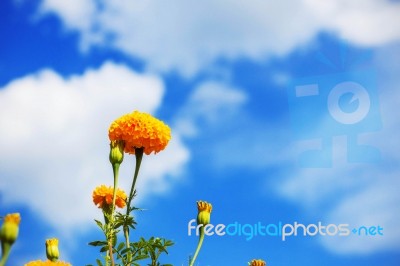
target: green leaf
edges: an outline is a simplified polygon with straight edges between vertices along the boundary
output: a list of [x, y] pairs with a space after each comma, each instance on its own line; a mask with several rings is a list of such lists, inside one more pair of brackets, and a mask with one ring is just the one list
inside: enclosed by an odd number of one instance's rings
[[130, 249], [131, 248], [126, 248], [124, 249], [120, 252], [122, 256], [123, 255], [126, 254]]
[[95, 221], [98, 226], [102, 229], [103, 229], [103, 225], [101, 221], [95, 219], [94, 221]]
[[125, 246], [125, 243], [123, 242], [121, 242], [117, 247], [116, 249], [118, 252], [122, 250]]
[[109, 247], [107, 246], [103, 246], [100, 250], [100, 252], [105, 252], [109, 250]]
[[105, 241], [92, 241], [94, 242], [89, 242], [88, 245], [95, 246], [101, 246], [109, 244]]

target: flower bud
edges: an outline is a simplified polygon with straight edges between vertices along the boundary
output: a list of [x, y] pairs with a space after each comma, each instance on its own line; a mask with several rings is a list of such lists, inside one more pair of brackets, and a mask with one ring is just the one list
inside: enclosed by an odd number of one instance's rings
[[247, 264], [250, 266], [266, 266], [266, 262], [260, 259], [255, 259], [253, 260]]
[[21, 218], [19, 213], [13, 213], [11, 214], [7, 214], [4, 218], [4, 222], [0, 230], [0, 237], [2, 244], [6, 244], [11, 245], [15, 242], [18, 236], [19, 230], [19, 225]]
[[212, 210], [212, 206], [211, 204], [204, 201], [198, 201], [197, 204], [198, 209], [197, 224], [203, 224], [204, 226], [210, 223], [210, 214]]
[[50, 239], [47, 239], [46, 242], [46, 255], [49, 260], [54, 262], [58, 260], [59, 256], [58, 241], [58, 239], [54, 238]]
[[113, 164], [121, 164], [123, 160], [124, 156], [124, 141], [120, 140], [110, 141], [110, 152], [109, 159], [112, 165]]

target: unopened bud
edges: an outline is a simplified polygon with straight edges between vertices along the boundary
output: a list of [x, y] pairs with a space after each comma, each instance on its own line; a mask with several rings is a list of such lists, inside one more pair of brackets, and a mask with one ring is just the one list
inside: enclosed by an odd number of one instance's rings
[[199, 224], [203, 224], [204, 226], [210, 223], [210, 214], [212, 210], [212, 206], [211, 204], [204, 201], [199, 201], [197, 202], [198, 210], [197, 223]]
[[4, 222], [0, 230], [0, 238], [2, 243], [6, 243], [10, 245], [12, 245], [16, 240], [18, 236], [19, 230], [19, 224], [21, 220], [20, 214], [18, 213], [13, 213], [11, 214], [7, 214], [4, 218]]
[[123, 160], [124, 156], [124, 148], [125, 144], [124, 141], [120, 140], [115, 140], [117, 141], [111, 141], [110, 144], [110, 152], [109, 159], [112, 165], [113, 164], [121, 164]]
[[47, 239], [46, 242], [46, 255], [49, 260], [54, 262], [58, 260], [59, 256], [58, 241], [58, 239], [54, 238], [50, 239]]

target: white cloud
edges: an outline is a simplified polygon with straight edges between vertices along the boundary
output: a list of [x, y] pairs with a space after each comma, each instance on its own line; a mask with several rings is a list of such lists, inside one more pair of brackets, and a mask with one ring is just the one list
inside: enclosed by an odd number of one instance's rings
[[217, 1], [185, 1], [179, 0], [164, 2], [149, 0], [142, 1], [122, 0], [114, 1], [42, 0], [39, 14], [53, 13], [58, 15], [68, 29], [80, 31], [82, 39], [82, 47], [89, 47], [93, 45], [110, 45], [131, 55], [143, 59], [149, 68], [162, 71], [177, 70], [188, 76], [206, 68], [217, 59], [223, 57], [230, 59], [245, 57], [255, 60], [262, 60], [270, 55], [282, 55], [308, 42], [321, 31], [330, 31], [359, 45], [379, 45], [400, 39], [400, 3], [370, 0], [336, 1], [299, 0], [271, 1], [254, 0], [239, 2], [225, 0]]
[[398, 15], [400, 11], [400, 4], [391, 1], [359, 0], [345, 1], [347, 0], [331, 0], [327, 1], [309, 0], [305, 0], [307, 8], [317, 17], [319, 22], [324, 29], [330, 30], [336, 33], [341, 37], [359, 45], [372, 45], [374, 46], [400, 40], [400, 19]]
[[238, 114], [240, 109], [248, 100], [247, 95], [243, 90], [232, 87], [222, 82], [209, 80], [200, 84], [193, 90], [186, 103], [179, 112], [176, 122], [176, 128], [183, 135], [191, 137], [195, 136], [199, 133], [198, 125], [205, 123], [207, 127], [216, 126], [220, 126], [221, 120], [226, 122], [226, 118], [231, 117]]
[[[92, 190], [101, 183], [112, 184], [112, 172], [108, 159], [108, 143], [107, 130], [110, 123], [116, 118], [135, 109], [153, 114], [161, 104], [165, 86], [157, 76], [136, 73], [124, 66], [106, 62], [101, 68], [87, 71], [81, 75], [64, 78], [51, 70], [47, 70], [15, 80], [0, 90], [0, 105], [2, 109], [0, 116], [0, 124], [3, 128], [0, 132], [0, 174], [2, 178], [0, 185], [3, 204], [25, 204], [57, 228], [78, 228], [91, 222], [94, 216], [99, 213], [91, 201]], [[179, 139], [179, 135], [175, 135], [167, 149], [160, 154], [147, 156], [144, 160], [155, 164], [151, 167], [145, 166], [139, 180], [140, 193], [142, 199], [149, 193], [155, 193], [144, 186], [148, 177], [154, 184], [164, 187], [163, 192], [168, 188], [165, 183], [167, 178], [178, 176], [189, 157], [188, 151]], [[120, 179], [131, 179], [131, 172], [128, 176]], [[123, 166], [125, 172], [131, 170]], [[130, 190], [127, 185], [124, 190]]]
[[[327, 220], [330, 223], [347, 223], [351, 225], [350, 229], [357, 228], [361, 226], [371, 227], [372, 226], [379, 226], [383, 228], [382, 232], [384, 236], [378, 235], [365, 236], [365, 231], [361, 232], [362, 236], [352, 235], [344, 239], [340, 237], [330, 238], [321, 238], [322, 243], [331, 250], [340, 253], [367, 253], [379, 251], [398, 250], [400, 247], [400, 230], [398, 227], [398, 222], [400, 210], [399, 201], [400, 203], [400, 196], [397, 190], [400, 184], [398, 177], [399, 171], [397, 170], [393, 172], [386, 172], [383, 176], [382, 171], [373, 174], [373, 182], [369, 182], [364, 188], [358, 191], [356, 190], [348, 196], [341, 198], [340, 202], [330, 211]], [[369, 173], [362, 173], [360, 179], [364, 180]], [[351, 178], [347, 175], [346, 178]]]

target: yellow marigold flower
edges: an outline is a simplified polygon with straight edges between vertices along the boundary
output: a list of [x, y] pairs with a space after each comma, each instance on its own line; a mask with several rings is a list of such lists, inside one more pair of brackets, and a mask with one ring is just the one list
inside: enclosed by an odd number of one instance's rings
[[36, 261], [32, 261], [25, 264], [24, 266], [73, 266], [69, 263], [60, 261], [53, 262], [49, 260], [45, 261], [37, 260]]
[[46, 254], [47, 258], [51, 261], [57, 261], [59, 257], [58, 240], [59, 239], [53, 238], [51, 239], [47, 239], [45, 244], [46, 246]]
[[125, 142], [124, 150], [126, 153], [133, 154], [135, 153], [135, 148], [143, 148], [145, 154], [157, 153], [165, 148], [171, 138], [171, 131], [169, 127], [161, 121], [148, 114], [135, 111], [124, 115], [117, 119], [110, 125], [108, 134], [111, 141], [116, 141], [121, 140]]
[[[109, 187], [102, 185], [100, 186], [95, 188], [92, 195], [94, 204], [100, 208], [103, 208], [107, 206], [111, 206], [112, 205], [113, 195], [113, 187], [109, 186]], [[127, 196], [125, 192], [117, 188], [116, 195], [115, 205], [120, 208], [121, 208], [125, 207], [126, 203]]]
[[253, 260], [247, 264], [250, 266], [266, 266], [266, 262], [260, 259], [255, 259]]
[[0, 238], [3, 243], [7, 243], [11, 245], [14, 243], [18, 236], [19, 232], [19, 223], [20, 225], [21, 218], [19, 213], [14, 213], [10, 214], [7, 214], [4, 218], [4, 222], [0, 230]]
[[206, 225], [210, 223], [210, 216], [212, 209], [212, 205], [209, 203], [205, 201], [198, 201], [197, 204], [198, 210], [197, 223], [200, 224]]

